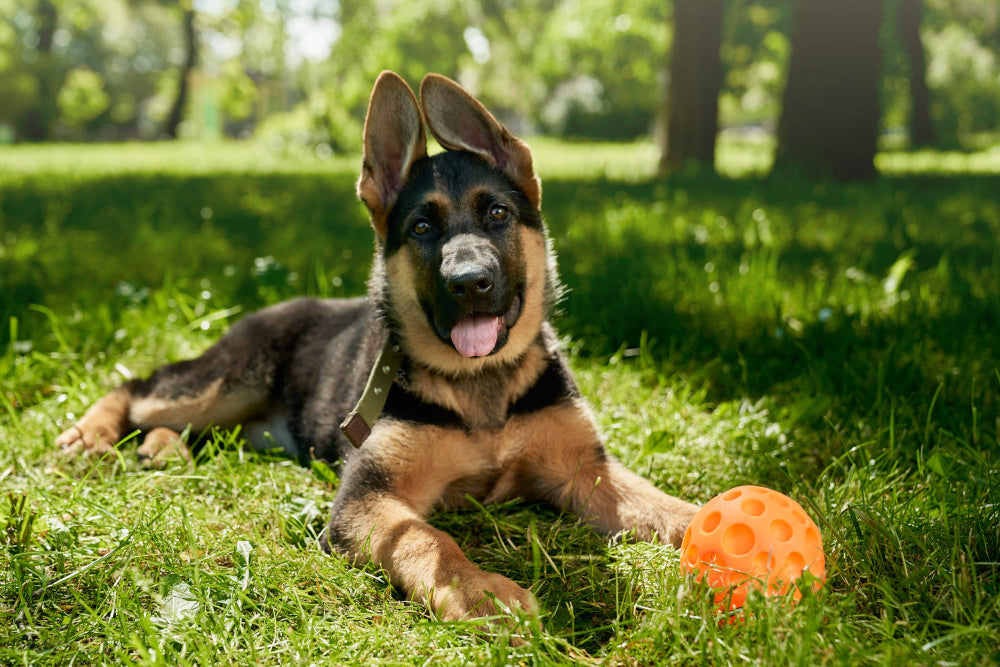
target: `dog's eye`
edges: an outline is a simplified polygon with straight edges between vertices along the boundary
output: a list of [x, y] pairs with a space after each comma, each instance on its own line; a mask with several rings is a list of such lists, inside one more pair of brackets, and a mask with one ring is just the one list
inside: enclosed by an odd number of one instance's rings
[[507, 219], [509, 215], [509, 210], [506, 206], [499, 204], [493, 204], [489, 210], [489, 215], [492, 220], [497, 221], [502, 221]]
[[427, 233], [431, 230], [431, 226], [428, 220], [421, 218], [414, 223], [412, 230], [415, 235], [423, 235]]

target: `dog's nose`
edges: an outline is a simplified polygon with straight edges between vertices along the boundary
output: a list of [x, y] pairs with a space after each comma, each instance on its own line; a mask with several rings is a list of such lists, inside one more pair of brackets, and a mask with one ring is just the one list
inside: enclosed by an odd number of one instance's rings
[[460, 267], [446, 279], [446, 288], [455, 298], [474, 298], [484, 296], [490, 293], [494, 286], [494, 279], [490, 270], [486, 266], [466, 264]]

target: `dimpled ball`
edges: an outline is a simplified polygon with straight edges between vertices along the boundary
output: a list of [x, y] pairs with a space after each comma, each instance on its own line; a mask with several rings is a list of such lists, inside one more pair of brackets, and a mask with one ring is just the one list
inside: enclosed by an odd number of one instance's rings
[[[816, 579], [814, 586], [817, 590], [825, 578], [825, 559], [820, 531], [798, 503], [781, 493], [758, 486], [740, 486], [716, 496], [699, 510], [686, 531], [681, 548], [681, 566], [684, 571], [694, 573], [697, 580], [707, 579], [710, 586], [717, 589], [716, 602], [723, 611], [742, 607], [750, 588], [766, 585], [765, 592], [769, 595], [784, 594], [792, 583], [807, 569]], [[797, 600], [801, 595], [796, 588], [792, 596]]]

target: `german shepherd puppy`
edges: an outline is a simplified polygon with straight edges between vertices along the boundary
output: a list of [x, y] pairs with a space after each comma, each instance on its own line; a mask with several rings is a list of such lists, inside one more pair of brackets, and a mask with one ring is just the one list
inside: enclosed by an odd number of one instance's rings
[[[364, 154], [358, 189], [377, 237], [368, 297], [344, 300], [299, 299], [269, 307], [242, 320], [199, 358], [163, 366], [146, 379], [129, 381], [102, 398], [56, 440], [68, 455], [106, 453], [134, 427], [147, 433], [138, 455], [155, 463], [172, 451], [187, 455], [180, 431], [243, 424], [252, 443], [266, 431], [293, 456], [343, 462], [341, 480], [322, 545], [357, 562], [375, 561], [390, 575], [392, 583], [445, 619], [494, 615], [503, 607], [536, 608], [532, 593], [504, 576], [482, 570], [467, 559], [453, 539], [424, 520], [433, 509], [462, 506], [468, 494], [486, 504], [516, 497], [545, 501], [578, 513], [605, 535], [631, 531], [640, 539], [659, 538], [678, 546], [696, 507], [663, 493], [610, 457], [574, 381], [546, 316], [559, 290], [554, 259], [540, 211], [541, 189], [529, 149], [459, 85], [441, 75], [427, 74], [420, 87], [420, 105], [407, 84], [393, 72], [382, 72], [372, 92], [364, 132]], [[338, 427], [364, 392], [368, 376], [386, 343], [399, 351], [399, 367], [387, 389], [384, 406], [362, 447], [355, 449]], [[426, 151], [425, 126], [446, 150], [430, 157]]]

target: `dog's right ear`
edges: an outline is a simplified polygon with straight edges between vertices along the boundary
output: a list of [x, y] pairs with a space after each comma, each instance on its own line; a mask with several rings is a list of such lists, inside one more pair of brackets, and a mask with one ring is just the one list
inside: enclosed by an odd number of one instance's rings
[[372, 92], [365, 121], [363, 162], [357, 189], [358, 195], [369, 210], [373, 227], [380, 238], [385, 239], [387, 228], [387, 217], [406, 181], [412, 164], [426, 155], [426, 137], [421, 115], [415, 96], [404, 80], [392, 71], [383, 71], [377, 79]]
[[505, 174], [522, 190], [537, 210], [541, 204], [541, 184], [533, 169], [531, 152], [527, 144], [513, 135], [477, 100], [454, 81], [438, 74], [430, 73], [423, 78], [420, 88], [421, 100], [428, 128], [431, 133], [444, 148], [476, 153]]

